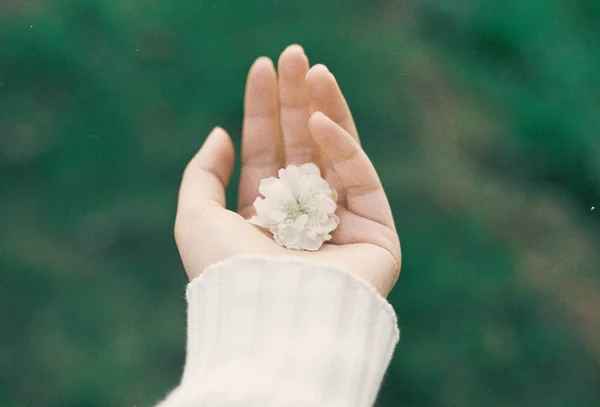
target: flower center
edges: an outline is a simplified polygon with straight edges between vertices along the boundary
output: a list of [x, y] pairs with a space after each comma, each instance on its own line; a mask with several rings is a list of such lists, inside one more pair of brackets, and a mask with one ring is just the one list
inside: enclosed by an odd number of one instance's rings
[[299, 199], [293, 199], [295, 200], [290, 200], [283, 203], [282, 208], [286, 213], [290, 219], [296, 220], [300, 216], [307, 213], [308, 215], [309, 211], [306, 204]]

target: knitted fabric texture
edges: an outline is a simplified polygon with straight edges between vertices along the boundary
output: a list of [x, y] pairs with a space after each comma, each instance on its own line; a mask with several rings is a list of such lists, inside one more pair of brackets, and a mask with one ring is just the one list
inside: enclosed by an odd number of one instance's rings
[[272, 258], [242, 255], [211, 265], [198, 277], [188, 284], [186, 295], [188, 303], [188, 329], [186, 362], [181, 383], [158, 407], [235, 406], [275, 406], [364, 407], [373, 405], [399, 338], [396, 315], [391, 305], [367, 282], [354, 276], [336, 266], [288, 257]]

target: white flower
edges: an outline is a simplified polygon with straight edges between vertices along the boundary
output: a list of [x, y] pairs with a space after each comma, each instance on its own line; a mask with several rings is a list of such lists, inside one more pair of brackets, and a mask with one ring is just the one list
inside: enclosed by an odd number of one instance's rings
[[269, 229], [277, 243], [289, 249], [317, 251], [324, 242], [332, 239], [330, 233], [339, 225], [339, 218], [335, 215], [337, 194], [320, 175], [319, 169], [313, 162], [299, 166], [291, 165], [284, 169], [279, 169], [279, 178], [271, 177], [261, 180], [259, 187], [259, 191], [265, 198], [257, 197], [254, 203], [257, 214], [250, 219], [250, 223]]

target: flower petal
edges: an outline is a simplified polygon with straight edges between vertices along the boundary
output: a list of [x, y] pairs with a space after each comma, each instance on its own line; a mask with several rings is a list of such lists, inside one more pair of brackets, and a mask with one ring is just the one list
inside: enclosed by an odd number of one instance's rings
[[309, 175], [310, 174], [314, 174], [320, 177], [320, 170], [318, 166], [316, 164], [312, 163], [304, 163], [306, 164], [302, 164], [299, 168], [300, 172], [303, 174]]
[[325, 241], [332, 239], [330, 234], [339, 224], [339, 218], [335, 215], [337, 194], [321, 176], [318, 166], [313, 163], [309, 163], [298, 166], [292, 165], [278, 171], [279, 178], [272, 177], [262, 180], [259, 186], [259, 192], [265, 197], [256, 199], [254, 203], [257, 213], [250, 221], [255, 224], [269, 229], [277, 243], [287, 248], [299, 250], [318, 250]]
[[301, 248], [305, 250], [314, 251], [318, 250], [321, 246], [323, 244], [323, 240], [318, 236], [313, 237], [315, 238], [311, 238], [307, 235], [304, 235], [300, 243]]
[[292, 226], [295, 229], [299, 231], [303, 231], [305, 230], [305, 226], [309, 219], [308, 215], [304, 214], [301, 214], [295, 221]]

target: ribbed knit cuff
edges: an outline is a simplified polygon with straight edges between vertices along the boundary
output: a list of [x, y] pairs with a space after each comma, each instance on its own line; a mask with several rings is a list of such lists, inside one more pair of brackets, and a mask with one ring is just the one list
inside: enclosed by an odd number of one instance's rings
[[179, 391], [183, 399], [209, 406], [234, 405], [253, 406], [372, 406], [399, 338], [396, 315], [391, 305], [368, 283], [333, 265], [292, 258], [271, 258], [243, 255], [214, 264], [188, 285], [186, 296], [188, 301], [188, 332], [186, 365]]

